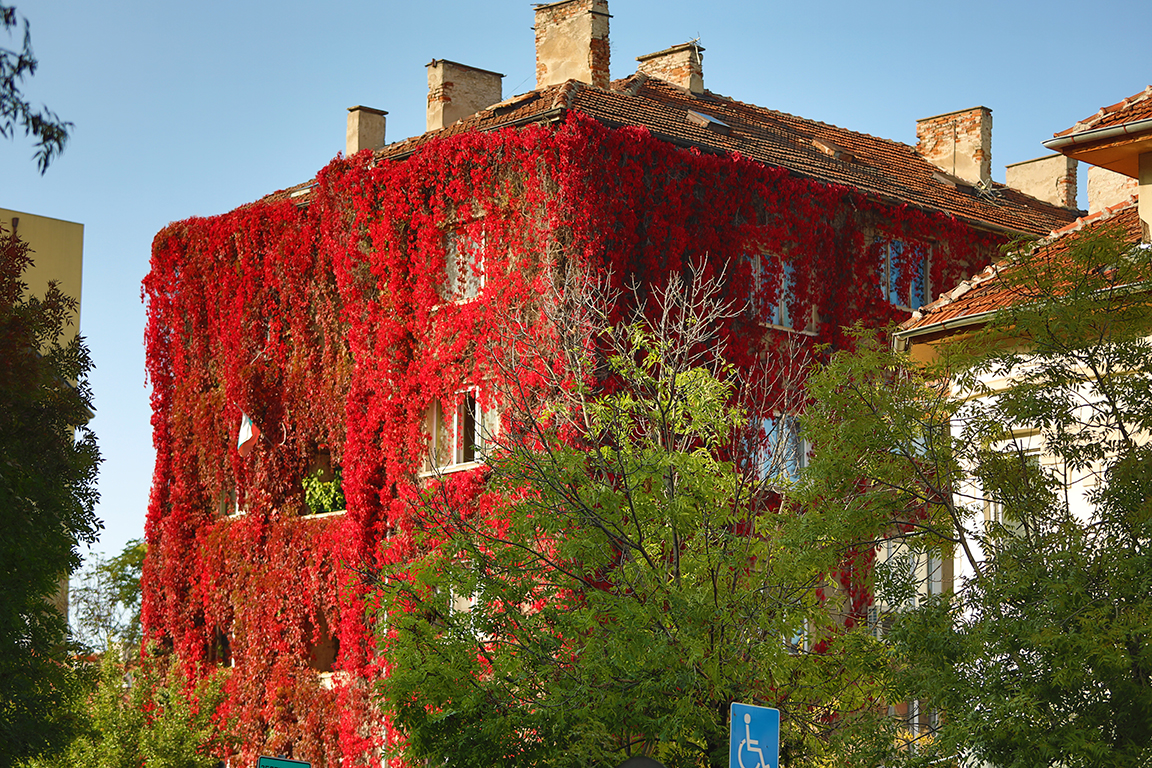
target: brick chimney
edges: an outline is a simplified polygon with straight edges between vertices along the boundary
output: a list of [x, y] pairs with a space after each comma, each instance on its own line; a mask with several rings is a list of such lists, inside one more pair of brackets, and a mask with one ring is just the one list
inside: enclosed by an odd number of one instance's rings
[[602, 88], [607, 88], [610, 80], [609, 19], [607, 0], [563, 0], [559, 2], [536, 5], [535, 11], [536, 67], [536, 88], [540, 89], [574, 79]]
[[1006, 182], [1008, 186], [1050, 203], [1069, 208], [1075, 208], [1077, 203], [1077, 161], [1061, 154], [1054, 154], [1006, 166]]
[[695, 42], [688, 42], [657, 52], [637, 57], [638, 72], [667, 82], [697, 94], [704, 93], [702, 60], [704, 48]]
[[443, 128], [501, 101], [502, 97], [502, 74], [473, 67], [447, 60], [434, 60], [427, 65], [428, 85], [426, 131]]
[[980, 183], [991, 185], [991, 159], [992, 117], [990, 109], [982, 106], [917, 120], [917, 152], [946, 173], [972, 184]]
[[348, 108], [345, 157], [350, 157], [363, 149], [382, 149], [385, 145], [385, 139], [386, 111], [363, 106], [354, 106]]

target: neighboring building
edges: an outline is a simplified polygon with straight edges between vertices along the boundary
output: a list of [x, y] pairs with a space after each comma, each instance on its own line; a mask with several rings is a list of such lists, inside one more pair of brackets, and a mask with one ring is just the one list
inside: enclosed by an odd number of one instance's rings
[[[1111, 191], [1128, 190], [1127, 198], [1115, 203], [1090, 189], [1093, 211], [1035, 243], [1035, 258], [1068, 284], [1083, 284], [1084, 276], [1071, 272], [1065, 254], [1082, 239], [1107, 232], [1133, 248], [1148, 247], [1152, 210], [1152, 87], [1096, 114], [1043, 143], [1060, 153], [1042, 161], [1055, 168], [1081, 160], [1092, 165], [1090, 172], [1100, 169], [1124, 182], [1108, 184]], [[999, 313], [1034, 302], [1037, 295], [1008, 278], [1016, 264], [1010, 258], [989, 266], [914, 312], [895, 335], [895, 345], [921, 364], [937, 361], [940, 344], [967, 337]], [[1080, 521], [1088, 521], [1094, 513], [1090, 498], [1101, 479], [1100, 467], [1070, 467], [1048, 447], [1053, 435], [1036, 424], [1010, 424], [1010, 437], [992, 447], [1044, 469], [1046, 473], [1061, 480], [1069, 510]], [[1005, 516], [1001, 502], [975, 478], [968, 477], [955, 490], [956, 505], [979, 511], [966, 530], [957, 532], [977, 563], [987, 557], [981, 543], [993, 521], [1011, 527], [1020, 524]], [[959, 591], [974, 574], [973, 564], [958, 548], [953, 557], [920, 565], [924, 593]], [[982, 393], [957, 392], [978, 407], [1017, 385], [1019, 370], [1027, 370], [1026, 358], [1017, 372], [991, 372], [981, 377]], [[913, 730], [930, 726], [927, 714], [917, 714], [915, 701], [899, 711], [908, 717]], [[1099, 391], [1086, 382], [1082, 387], [1085, 423]], [[953, 424], [953, 434], [961, 435], [970, 412], [964, 410]], [[1115, 287], [1123, 291], [1148, 290], [1138, 284]]]
[[30, 248], [33, 258], [33, 267], [22, 277], [31, 295], [42, 296], [45, 292], [49, 281], [55, 281], [63, 293], [77, 300], [76, 316], [70, 319], [70, 330], [66, 342], [79, 333], [83, 248], [83, 224], [0, 208], [0, 227], [17, 234]]
[[[29, 247], [33, 260], [31, 268], [24, 273], [21, 279], [28, 285], [28, 295], [40, 297], [44, 295], [50, 282], [56, 282], [63, 293], [77, 301], [75, 317], [68, 318], [64, 335], [60, 340], [62, 344], [68, 344], [79, 334], [83, 249], [83, 224], [0, 208], [0, 228], [16, 233]], [[62, 614], [67, 618], [69, 601], [68, 577], [66, 573], [61, 580], [60, 589], [53, 601]]]
[[[618, 286], [637, 287], [623, 301], [640, 301], [669, 274], [694, 264], [729, 277], [726, 298], [750, 308], [724, 328], [733, 364], [788, 366], [785, 350], [847, 343], [841, 327], [857, 322], [878, 326], [903, 316], [995, 257], [999, 245], [1018, 234], [1042, 235], [1073, 220], [1078, 212], [990, 181], [990, 110], [979, 108], [920, 121], [918, 149], [732, 100], [703, 89], [702, 47], [692, 42], [639, 58], [638, 73], [609, 83], [608, 5], [602, 0], [568, 0], [536, 7], [537, 89], [502, 100], [499, 74], [439, 59], [429, 63], [428, 132], [386, 145], [384, 111], [356, 106], [349, 111], [347, 152], [310, 181], [220, 216], [174, 223], [157, 235], [146, 290], [149, 318], [147, 342], [157, 463], [148, 520], [143, 615], [148, 638], [202, 675], [214, 664], [230, 664], [229, 711], [244, 754], [280, 753], [326, 765], [368, 763], [385, 737], [369, 696], [371, 680], [386, 672], [371, 636], [367, 574], [386, 573], [415, 551], [414, 493], [439, 481], [463, 504], [471, 504], [482, 480], [483, 437], [499, 425], [501, 387], [511, 376], [532, 386], [539, 371], [508, 372], [499, 366], [509, 318], [561, 284], [569, 270], [606, 275]], [[304, 478], [342, 479], [347, 509], [308, 503]], [[251, 452], [236, 450], [238, 427], [247, 415], [261, 434]], [[757, 413], [770, 428], [790, 413]]]

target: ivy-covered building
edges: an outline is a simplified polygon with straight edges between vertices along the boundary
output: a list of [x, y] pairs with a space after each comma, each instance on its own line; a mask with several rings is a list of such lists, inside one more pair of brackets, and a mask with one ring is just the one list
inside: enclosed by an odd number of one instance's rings
[[[441, 481], [466, 505], [482, 480], [482, 436], [499, 429], [502, 330], [511, 311], [554, 289], [566, 269], [600, 276], [641, 293], [694, 263], [727, 276], [728, 298], [749, 308], [727, 322], [728, 352], [737, 367], [775, 359], [780, 349], [844, 343], [843, 326], [894, 322], [992, 260], [1009, 237], [1044, 234], [1075, 219], [1077, 211], [990, 181], [990, 111], [982, 108], [921, 120], [917, 148], [736, 101], [703, 88], [702, 47], [692, 42], [640, 58], [637, 74], [609, 83], [607, 1], [566, 0], [536, 7], [537, 89], [503, 100], [497, 74], [438, 59], [429, 65], [429, 130], [417, 137], [386, 144], [383, 112], [360, 107], [350, 110], [347, 152], [311, 180], [225, 214], [174, 223], [156, 235], [146, 289], [149, 319], [146, 337], [157, 461], [148, 518], [143, 613], [148, 639], [201, 676], [228, 665], [229, 726], [245, 754], [285, 754], [321, 765], [377, 764], [386, 734], [372, 703], [371, 681], [387, 672], [372, 635], [370, 573], [412, 555], [413, 490]], [[247, 417], [259, 434], [251, 450], [238, 450], [237, 431]]]

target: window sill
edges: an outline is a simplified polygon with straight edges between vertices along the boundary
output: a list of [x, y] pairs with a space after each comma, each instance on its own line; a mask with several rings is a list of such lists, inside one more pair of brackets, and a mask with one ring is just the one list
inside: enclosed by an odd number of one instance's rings
[[478, 460], [423, 470], [416, 475], [421, 479], [428, 479], [450, 474], [471, 470], [479, 467], [484, 466], [485, 462]]
[[326, 519], [330, 518], [341, 517], [346, 514], [346, 509], [342, 509], [323, 513], [310, 513], [298, 515], [304, 519]]
[[770, 323], [758, 322], [763, 328], [812, 337], [816, 337], [818, 333], [816, 330], [808, 328], [798, 329], [786, 326]]

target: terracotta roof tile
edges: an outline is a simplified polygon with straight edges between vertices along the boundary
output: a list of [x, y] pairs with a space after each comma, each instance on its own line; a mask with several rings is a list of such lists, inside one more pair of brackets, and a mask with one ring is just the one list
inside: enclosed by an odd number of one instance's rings
[[[786, 168], [795, 174], [826, 183], [852, 187], [875, 199], [947, 213], [984, 228], [1043, 235], [1074, 220], [1078, 212], [1043, 202], [999, 183], [986, 190], [951, 182], [908, 145], [741, 102], [706, 91], [699, 95], [641, 73], [613, 83], [608, 90], [573, 81], [514, 97], [447, 127], [392, 144], [377, 152], [380, 159], [401, 158], [416, 151], [428, 141], [465, 132], [492, 130], [509, 125], [559, 118], [567, 111], [579, 112], [610, 126], [643, 126], [658, 138], [707, 151], [739, 154], [767, 165]], [[723, 132], [688, 120], [689, 110], [718, 119], [729, 127]], [[270, 196], [278, 199], [298, 189], [293, 188]]]
[[1059, 132], [1053, 135], [1059, 137], [1080, 133], [1084, 131], [1109, 127], [1145, 119], [1152, 118], [1152, 85], [1148, 85], [1144, 90], [1113, 105], [1101, 108], [1098, 112], [1080, 121], [1070, 128]]
[[[907, 332], [953, 322], [960, 325], [966, 319], [1012, 306], [1019, 298], [999, 277], [1003, 271], [1011, 268], [1011, 259], [1005, 259], [990, 266], [916, 312], [900, 327]], [[1136, 198], [1082, 218], [1038, 242], [1036, 247], [1046, 250], [1045, 256], [1058, 256], [1074, 243], [1077, 233], [1096, 230], [1105, 226], [1119, 226], [1126, 242], [1139, 243], [1141, 239], [1141, 227]]]

